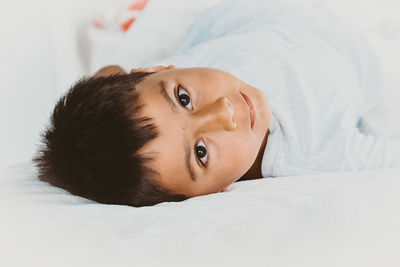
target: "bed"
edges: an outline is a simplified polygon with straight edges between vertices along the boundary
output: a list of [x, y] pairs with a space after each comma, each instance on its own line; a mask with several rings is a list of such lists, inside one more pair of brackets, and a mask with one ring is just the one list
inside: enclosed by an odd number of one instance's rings
[[239, 182], [229, 186], [229, 192], [198, 197], [179, 203], [167, 202], [151, 207], [134, 208], [126, 206], [98, 204], [69, 194], [62, 190], [36, 180], [36, 171], [30, 163], [20, 163], [2, 170], [0, 174], [0, 204], [2, 215], [0, 232], [1, 266], [353, 266], [399, 266], [400, 260], [400, 212], [400, 168], [349, 173], [283, 177]]
[[[0, 222], [0, 266], [353, 266], [400, 266], [400, 168], [340, 173], [331, 173], [262, 179], [238, 182], [231, 185], [227, 192], [192, 198], [180, 203], [166, 202], [150, 207], [137, 208], [117, 205], [105, 205], [72, 195], [65, 191], [38, 180], [37, 171], [30, 160], [0, 167], [0, 210], [2, 215]], [[367, 19], [358, 14], [360, 28], [377, 51], [384, 71], [386, 86], [386, 98], [368, 117], [369, 123], [380, 129], [381, 134], [399, 137], [398, 115], [399, 109], [395, 101], [399, 94], [398, 66], [395, 62], [400, 62], [400, 55], [395, 49], [400, 43], [400, 23], [391, 12], [371, 0], [364, 3], [367, 10], [375, 10], [376, 17]], [[134, 36], [146, 43], [153, 43], [163, 36], [172, 36], [162, 48], [154, 47], [151, 54], [141, 53], [141, 44], [131, 51], [137, 60], [133, 64], [138, 66], [150, 58], [157, 59], [168, 55], [189, 25], [200, 12], [218, 1], [204, 1], [196, 5], [182, 6], [178, 0], [164, 1], [150, 0], [140, 19], [133, 24]], [[99, 32], [89, 29], [91, 50], [97, 61], [87, 62], [89, 72], [93, 72], [100, 66], [108, 63], [109, 57], [99, 58], [103, 51], [110, 48], [100, 42], [104, 39]], [[346, 9], [336, 1], [327, 1], [339, 12], [347, 13], [350, 8], [357, 6], [357, 1], [350, 1]], [[176, 25], [173, 29], [164, 25], [156, 28], [153, 24], [155, 16], [160, 22], [170, 17], [169, 25]], [[166, 15], [166, 6], [171, 8]], [[183, 10], [188, 12], [180, 17]]]

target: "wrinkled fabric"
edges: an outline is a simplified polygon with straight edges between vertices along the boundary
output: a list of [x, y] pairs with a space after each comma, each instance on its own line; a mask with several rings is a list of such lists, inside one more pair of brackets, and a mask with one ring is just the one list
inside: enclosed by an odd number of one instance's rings
[[370, 168], [365, 164], [355, 165], [350, 157], [349, 147], [356, 134], [355, 130], [362, 116], [376, 105], [382, 93], [382, 76], [377, 58], [363, 37], [349, 22], [337, 17], [325, 8], [323, 4], [312, 1], [303, 2], [289, 1], [264, 1], [259, 0], [243, 1], [224, 1], [203, 13], [191, 27], [172, 56], [161, 61], [148, 63], [148, 65], [163, 65], [174, 64], [179, 67], [211, 67], [230, 72], [249, 84], [258, 88], [266, 94], [271, 104], [273, 116], [270, 128], [271, 133], [264, 154], [262, 165], [262, 177], [271, 177], [323, 172], [338, 172]]

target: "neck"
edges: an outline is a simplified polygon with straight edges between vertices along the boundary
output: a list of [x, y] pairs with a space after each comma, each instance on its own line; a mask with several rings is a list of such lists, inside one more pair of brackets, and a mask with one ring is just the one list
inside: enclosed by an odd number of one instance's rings
[[256, 159], [252, 166], [250, 168], [238, 181], [249, 180], [262, 178], [262, 174], [261, 170], [262, 162], [263, 157], [265, 148], [267, 143], [268, 137], [270, 133], [269, 128], [264, 138]]

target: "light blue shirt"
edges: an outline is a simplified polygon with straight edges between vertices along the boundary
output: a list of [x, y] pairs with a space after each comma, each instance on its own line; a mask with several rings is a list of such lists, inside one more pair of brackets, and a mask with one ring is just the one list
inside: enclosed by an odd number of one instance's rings
[[[262, 177], [298, 175], [310, 173], [351, 171], [363, 169], [376, 168], [399, 164], [398, 156], [400, 149], [400, 144], [389, 155], [385, 154], [390, 141], [382, 141], [374, 137], [368, 141], [357, 127], [361, 125], [363, 115], [374, 107], [382, 94], [383, 84], [378, 60], [363, 37], [348, 21], [344, 21], [328, 11], [319, 1], [264, 0], [230, 0], [221, 2], [216, 6], [205, 11], [189, 29], [171, 57], [155, 62], [148, 62], [148, 65], [165, 65], [174, 64], [179, 67], [209, 67], [221, 69], [233, 74], [245, 82], [263, 91], [271, 102], [272, 118], [269, 137], [262, 161]], [[381, 158], [383, 152], [385, 160]]]

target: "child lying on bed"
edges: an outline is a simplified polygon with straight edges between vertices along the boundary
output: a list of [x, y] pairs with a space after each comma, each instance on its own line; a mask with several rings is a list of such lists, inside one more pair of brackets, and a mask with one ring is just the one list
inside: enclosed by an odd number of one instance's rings
[[50, 126], [43, 135], [43, 145], [34, 160], [40, 171], [39, 178], [77, 195], [100, 202], [138, 206], [151, 205], [165, 201], [179, 201], [192, 197], [226, 191], [229, 185], [239, 180], [327, 172], [340, 172], [393, 166], [399, 160], [394, 152], [400, 148], [397, 141], [366, 135], [375, 131], [366, 122], [364, 115], [375, 106], [382, 91], [381, 77], [377, 60], [360, 34], [318, 4], [283, 0], [269, 1], [262, 0], [240, 1], [231, 0], [221, 2], [201, 15], [188, 31], [172, 56], [147, 68], [133, 68], [128, 74], [121, 66], [134, 59], [125, 58], [123, 49], [116, 65], [104, 67], [92, 77], [81, 79], [58, 102], [52, 115]]

